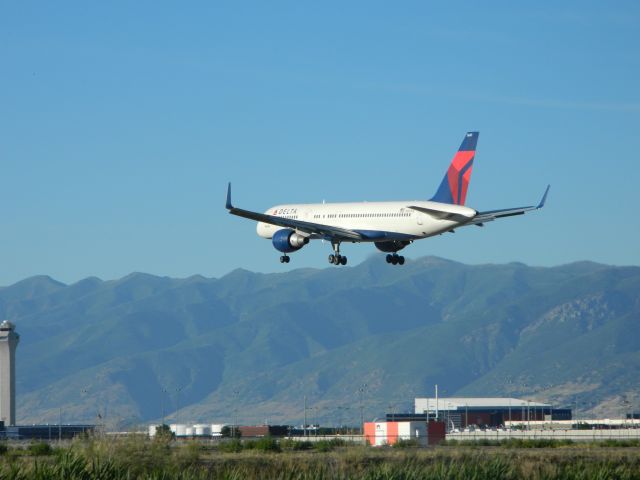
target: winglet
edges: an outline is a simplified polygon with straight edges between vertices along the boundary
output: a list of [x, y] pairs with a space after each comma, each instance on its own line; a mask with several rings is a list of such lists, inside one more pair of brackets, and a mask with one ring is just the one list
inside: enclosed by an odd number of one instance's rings
[[226, 203], [226, 209], [230, 210], [234, 207], [233, 206], [231, 202], [231, 184], [229, 181], [228, 185]]
[[548, 185], [542, 198], [540, 202], [537, 206], [536, 208], [539, 209], [543, 207], [544, 207], [547, 197], [548, 193], [550, 189], [550, 185]]

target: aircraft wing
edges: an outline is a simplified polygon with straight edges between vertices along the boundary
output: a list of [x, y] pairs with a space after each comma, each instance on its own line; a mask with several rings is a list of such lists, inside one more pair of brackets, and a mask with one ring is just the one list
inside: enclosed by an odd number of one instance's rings
[[285, 218], [246, 210], [234, 207], [231, 202], [231, 185], [229, 182], [227, 194], [226, 207], [230, 214], [239, 216], [261, 222], [292, 229], [310, 234], [314, 234], [325, 237], [342, 240], [362, 240], [364, 237], [360, 233], [347, 229], [298, 220]]
[[529, 211], [536, 210], [544, 207], [550, 187], [550, 185], [548, 185], [543, 196], [538, 205], [503, 209], [480, 212], [465, 225], [474, 225], [481, 226], [485, 223], [491, 221], [501, 218], [512, 216], [521, 215]]

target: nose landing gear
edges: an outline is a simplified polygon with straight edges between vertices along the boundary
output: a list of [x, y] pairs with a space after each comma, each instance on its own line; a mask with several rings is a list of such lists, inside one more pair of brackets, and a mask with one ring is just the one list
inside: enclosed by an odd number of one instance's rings
[[396, 253], [392, 254], [388, 254], [386, 257], [386, 262], [395, 265], [399, 264], [400, 265], [404, 265], [405, 261], [405, 257], [401, 256]]
[[280, 258], [280, 262], [283, 263], [289, 263], [290, 259], [290, 257], [286, 255], [282, 255]]

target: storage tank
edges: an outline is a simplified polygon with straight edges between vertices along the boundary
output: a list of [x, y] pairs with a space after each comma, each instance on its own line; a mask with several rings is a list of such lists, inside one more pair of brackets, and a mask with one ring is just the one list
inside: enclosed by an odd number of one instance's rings
[[161, 426], [159, 425], [150, 425], [148, 429], [148, 434], [150, 437], [154, 437], [156, 435], [157, 431], [157, 429]]
[[193, 426], [194, 430], [194, 434], [197, 436], [210, 436], [211, 434], [211, 428], [209, 425], [203, 424], [197, 424]]
[[211, 424], [211, 429], [210, 431], [212, 436], [221, 436], [222, 434], [222, 429], [227, 425], [225, 424]]
[[170, 427], [171, 431], [175, 434], [176, 437], [182, 437], [186, 435], [186, 425], [184, 424], [171, 424]]
[[190, 437], [194, 435], [194, 428], [192, 427], [186, 427], [185, 430], [185, 435], [188, 437]]

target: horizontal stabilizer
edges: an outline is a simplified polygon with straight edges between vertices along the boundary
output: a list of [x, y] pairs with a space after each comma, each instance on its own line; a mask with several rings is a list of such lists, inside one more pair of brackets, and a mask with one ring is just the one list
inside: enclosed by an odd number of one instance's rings
[[544, 207], [550, 189], [550, 185], [548, 185], [538, 205], [503, 209], [480, 212], [473, 218], [469, 224], [479, 224], [484, 223], [498, 219], [512, 216], [521, 215], [529, 211], [540, 209]]
[[409, 206], [408, 208], [424, 213], [434, 218], [441, 220], [448, 220], [455, 221], [461, 223], [466, 223], [473, 218], [466, 216], [459, 213], [448, 212], [448, 211], [422, 207], [416, 206]]

